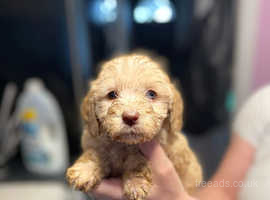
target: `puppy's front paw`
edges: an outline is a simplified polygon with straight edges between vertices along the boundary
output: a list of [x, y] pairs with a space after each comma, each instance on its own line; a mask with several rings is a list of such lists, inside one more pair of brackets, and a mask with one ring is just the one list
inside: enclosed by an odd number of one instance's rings
[[67, 170], [66, 176], [69, 183], [71, 185], [75, 188], [74, 189], [83, 191], [84, 192], [88, 192], [94, 188], [101, 180], [101, 178], [98, 174], [99, 169], [96, 167], [94, 163], [90, 162], [79, 162], [81, 163], [76, 163]]
[[148, 194], [150, 190], [152, 184], [147, 181], [146, 179], [136, 177], [125, 181], [124, 186], [124, 193], [125, 197], [129, 200], [144, 200]]

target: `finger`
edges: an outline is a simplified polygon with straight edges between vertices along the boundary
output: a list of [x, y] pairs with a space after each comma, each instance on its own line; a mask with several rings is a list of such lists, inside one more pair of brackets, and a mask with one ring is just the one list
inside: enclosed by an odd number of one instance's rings
[[142, 152], [147, 158], [151, 163], [154, 166], [152, 167], [157, 167], [163, 165], [167, 165], [167, 164], [171, 165], [171, 163], [166, 154], [158, 142], [154, 140], [152, 140], [152, 141], [144, 143], [140, 145], [140, 149]]
[[122, 192], [122, 183], [120, 179], [117, 179], [113, 178], [111, 179], [106, 179], [101, 182], [96, 189], [92, 192], [95, 197], [99, 199], [104, 199], [117, 200], [121, 200], [123, 199]]

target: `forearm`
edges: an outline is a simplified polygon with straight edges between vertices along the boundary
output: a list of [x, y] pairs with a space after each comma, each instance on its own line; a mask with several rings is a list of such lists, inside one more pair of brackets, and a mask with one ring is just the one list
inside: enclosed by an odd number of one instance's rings
[[201, 200], [217, 200], [215, 199], [224, 200], [235, 200], [240, 189], [239, 185], [244, 179], [248, 170], [252, 164], [254, 156], [255, 148], [236, 134], [233, 134], [231, 142], [225, 155], [217, 171], [213, 177], [207, 182], [202, 182], [200, 191], [197, 193], [196, 197]]
[[195, 195], [195, 199], [194, 200], [225, 200], [232, 200], [235, 198], [230, 197], [222, 188], [208, 187], [204, 188], [203, 188]]
[[[232, 190], [230, 186], [231, 183], [228, 181], [214, 176], [211, 180], [204, 185], [202, 184], [201, 188], [200, 189], [195, 196], [198, 200], [217, 200], [215, 199], [222, 200], [235, 200], [237, 196], [237, 191], [235, 187], [233, 190]], [[218, 171], [216, 175], [220, 175]]]

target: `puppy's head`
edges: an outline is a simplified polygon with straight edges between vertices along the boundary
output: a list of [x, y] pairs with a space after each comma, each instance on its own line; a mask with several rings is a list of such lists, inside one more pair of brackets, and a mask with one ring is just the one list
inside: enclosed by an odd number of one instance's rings
[[86, 125], [88, 126], [89, 133], [95, 136], [103, 134], [116, 141], [128, 144], [136, 144], [149, 141], [164, 128], [170, 133], [174, 133], [180, 130], [182, 125], [182, 110], [183, 112], [182, 100], [179, 93], [171, 82], [167, 74], [162, 69], [157, 62], [155, 62], [146, 56], [140, 55], [133, 54], [119, 57], [108, 62], [104, 63], [96, 80], [91, 82], [91, 88], [84, 100], [82, 106], [82, 115]]

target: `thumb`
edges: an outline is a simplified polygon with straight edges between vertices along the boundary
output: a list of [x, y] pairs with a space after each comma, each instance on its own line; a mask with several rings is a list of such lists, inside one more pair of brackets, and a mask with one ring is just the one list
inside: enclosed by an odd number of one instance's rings
[[162, 184], [166, 183], [168, 188], [174, 188], [176, 185], [179, 186], [179, 191], [185, 193], [183, 185], [176, 172], [172, 163], [169, 159], [161, 146], [157, 141], [153, 140], [152, 141], [142, 144], [139, 147], [141, 151], [149, 161], [152, 164], [151, 168], [156, 179], [157, 183], [161, 184], [162, 188], [164, 185]]
[[171, 166], [172, 165], [166, 154], [163, 149], [160, 145], [156, 140], [150, 140], [152, 141], [148, 142], [142, 144], [141, 143], [139, 147], [141, 151], [151, 163], [152, 164], [152, 168], [157, 168], [167, 165], [167, 166]]
[[174, 168], [173, 164], [172, 163], [169, 159], [161, 146], [157, 141], [153, 140], [152, 141], [142, 144], [139, 147], [141, 151], [149, 161], [152, 165], [151, 168], [153, 172], [155, 180], [156, 180], [159, 185], [159, 186], [164, 187], [164, 183], [166, 183], [166, 187], [169, 188], [173, 188], [178, 187], [178, 192], [181, 192], [181, 195], [186, 195], [183, 185], [177, 173]]

